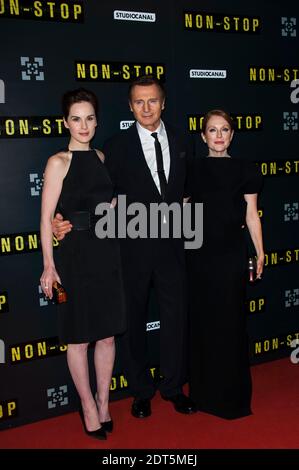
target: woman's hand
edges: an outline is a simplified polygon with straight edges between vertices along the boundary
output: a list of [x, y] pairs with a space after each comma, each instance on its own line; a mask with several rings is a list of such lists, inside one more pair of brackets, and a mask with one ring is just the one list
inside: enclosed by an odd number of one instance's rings
[[114, 208], [113, 209], [116, 207], [117, 203], [117, 197], [113, 197], [113, 199], [112, 199], [110, 204], [110, 208]]
[[257, 209], [257, 194], [245, 194], [244, 197], [247, 203], [246, 216], [246, 221], [250, 234], [253, 243], [257, 254], [257, 260], [256, 279], [260, 279], [263, 272], [264, 262], [264, 254], [262, 234], [262, 229], [260, 220]]
[[48, 267], [50, 268], [45, 268], [40, 279], [41, 286], [44, 293], [49, 299], [53, 299], [53, 294], [52, 287], [54, 282], [57, 281], [61, 283], [60, 277], [59, 276], [55, 268], [56, 267]]
[[52, 222], [52, 231], [56, 237], [58, 241], [60, 241], [64, 238], [67, 233], [71, 231], [72, 227], [72, 225], [69, 220], [64, 220], [62, 215], [58, 213], [57, 213], [53, 219]]
[[257, 257], [257, 266], [256, 279], [261, 279], [261, 276], [263, 272], [264, 262], [264, 253]]

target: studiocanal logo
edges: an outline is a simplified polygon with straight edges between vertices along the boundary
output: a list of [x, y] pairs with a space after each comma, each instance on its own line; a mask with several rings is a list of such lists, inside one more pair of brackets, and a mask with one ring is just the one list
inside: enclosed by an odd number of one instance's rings
[[120, 121], [120, 130], [125, 130], [129, 128], [135, 121], [133, 120], [122, 120], [124, 121]]
[[114, 10], [113, 15], [114, 20], [130, 21], [147, 22], [155, 22], [156, 20], [156, 14], [151, 12], [140, 12], [132, 11]]
[[189, 77], [192, 78], [211, 79], [225, 79], [227, 76], [227, 71], [225, 70], [216, 70], [196, 69], [190, 69], [189, 73]]
[[146, 326], [146, 331], [151, 331], [160, 329], [160, 321], [154, 321], [152, 322], [148, 322]]

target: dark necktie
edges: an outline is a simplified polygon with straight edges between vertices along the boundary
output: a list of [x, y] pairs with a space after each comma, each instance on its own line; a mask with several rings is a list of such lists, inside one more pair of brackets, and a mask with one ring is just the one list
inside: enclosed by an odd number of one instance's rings
[[160, 185], [160, 190], [163, 201], [165, 199], [167, 184], [166, 176], [165, 175], [163, 163], [163, 156], [161, 146], [157, 136], [157, 132], [155, 132], [150, 135], [155, 139], [155, 149], [156, 157], [157, 169]]

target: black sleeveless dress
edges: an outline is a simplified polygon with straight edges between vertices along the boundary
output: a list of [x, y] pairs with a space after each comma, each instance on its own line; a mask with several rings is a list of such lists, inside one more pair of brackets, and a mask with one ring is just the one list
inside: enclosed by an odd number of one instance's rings
[[[93, 224], [89, 229], [78, 230], [74, 229], [60, 242], [59, 247], [55, 254], [56, 267], [67, 294], [67, 302], [58, 306], [59, 333], [60, 339], [64, 344], [73, 343], [84, 343], [102, 339], [122, 333], [125, 329], [125, 302], [124, 298], [119, 247], [117, 239], [108, 238], [100, 239], [96, 236]], [[79, 211], [94, 213], [97, 205], [102, 202], [109, 203], [113, 196], [113, 187], [106, 168], [94, 150], [88, 151], [73, 151], [71, 163], [64, 181], [57, 209], [65, 217], [72, 213]]]

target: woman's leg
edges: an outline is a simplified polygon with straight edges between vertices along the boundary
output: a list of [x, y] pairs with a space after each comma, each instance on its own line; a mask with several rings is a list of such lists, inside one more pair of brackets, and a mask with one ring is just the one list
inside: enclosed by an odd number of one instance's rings
[[68, 344], [67, 355], [67, 360], [69, 369], [74, 383], [81, 400], [82, 408], [84, 415], [86, 427], [88, 431], [93, 431], [98, 429], [101, 427], [95, 401], [91, 391], [89, 377], [88, 360], [87, 353], [88, 343], [84, 343], [80, 344]]
[[99, 415], [100, 422], [105, 422], [111, 419], [109, 411], [109, 392], [114, 363], [115, 355], [115, 344], [114, 337], [110, 337], [102, 340], [97, 341], [95, 346], [94, 359], [96, 373], [97, 387], [97, 403]]

